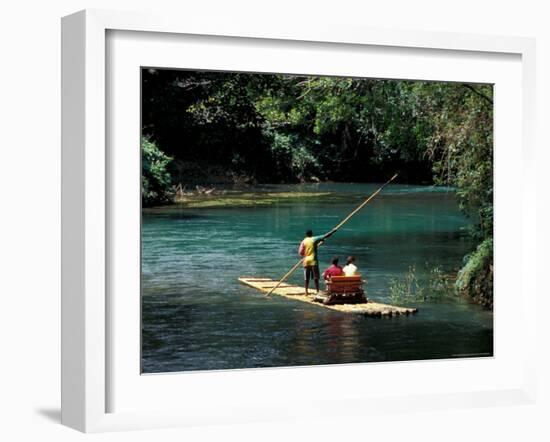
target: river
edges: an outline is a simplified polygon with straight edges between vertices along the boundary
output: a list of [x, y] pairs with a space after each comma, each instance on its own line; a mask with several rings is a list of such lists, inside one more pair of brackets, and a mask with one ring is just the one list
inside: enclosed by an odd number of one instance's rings
[[[264, 276], [278, 279], [299, 259], [297, 248], [307, 228], [312, 228], [315, 235], [327, 232], [380, 185], [373, 184], [323, 184], [261, 186], [241, 192], [227, 192], [235, 201], [229, 205], [209, 203], [208, 197], [196, 207], [176, 206], [144, 210], [142, 220], [142, 372], [149, 373], [202, 370], [410, 360], [480, 356], [493, 356], [493, 314], [463, 297], [452, 295], [436, 301], [418, 303], [419, 313], [413, 316], [392, 318], [364, 318], [274, 296], [268, 299], [258, 292], [239, 283], [238, 276]], [[474, 247], [467, 233], [468, 221], [459, 211], [453, 189], [429, 186], [390, 185], [319, 249], [321, 271], [327, 266], [332, 255], [355, 255], [360, 272], [368, 278], [367, 292], [369, 298], [389, 303], [389, 283], [392, 278], [401, 278], [413, 265], [421, 281], [435, 265], [449, 273], [456, 273], [464, 256]], [[290, 280], [299, 284], [304, 276], [298, 271]], [[240, 201], [241, 193], [249, 199]]]

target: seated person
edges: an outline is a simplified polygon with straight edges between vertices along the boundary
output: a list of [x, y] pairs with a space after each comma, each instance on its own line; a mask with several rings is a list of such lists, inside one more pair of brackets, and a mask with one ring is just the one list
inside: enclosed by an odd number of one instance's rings
[[353, 256], [349, 256], [346, 261], [346, 265], [342, 269], [345, 276], [357, 276], [359, 275], [357, 266], [353, 263], [355, 263], [355, 257]]
[[325, 281], [329, 281], [333, 276], [343, 276], [344, 274], [342, 267], [338, 266], [339, 259], [336, 255], [332, 259], [332, 265], [325, 270], [322, 275]]

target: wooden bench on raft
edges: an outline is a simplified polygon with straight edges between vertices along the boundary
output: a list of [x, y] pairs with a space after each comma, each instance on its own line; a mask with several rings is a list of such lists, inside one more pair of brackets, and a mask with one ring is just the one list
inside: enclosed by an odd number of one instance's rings
[[343, 304], [366, 303], [367, 299], [364, 292], [363, 285], [364, 283], [360, 275], [355, 276], [334, 276], [326, 282], [327, 288], [326, 293], [321, 293], [315, 297], [315, 300], [324, 304]]

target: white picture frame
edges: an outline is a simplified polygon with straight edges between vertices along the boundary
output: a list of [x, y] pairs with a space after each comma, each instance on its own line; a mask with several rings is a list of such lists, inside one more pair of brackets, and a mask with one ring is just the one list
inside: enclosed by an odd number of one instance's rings
[[[207, 374], [207, 378], [194, 377], [192, 382], [214, 383], [220, 390], [219, 401], [210, 402], [209, 413], [199, 406], [192, 410], [183, 406], [153, 407], [146, 409], [112, 411], [108, 397], [114, 387], [110, 373], [114, 359], [108, 329], [114, 320], [109, 299], [108, 245], [113, 239], [108, 225], [112, 209], [108, 183], [109, 161], [106, 124], [108, 118], [106, 69], [108, 52], [106, 39], [109, 32], [140, 32], [174, 36], [214, 36], [218, 38], [281, 42], [286, 45], [313, 44], [335, 44], [344, 47], [374, 47], [380, 50], [398, 48], [403, 51], [426, 50], [436, 58], [451, 53], [469, 53], [480, 59], [495, 54], [516, 57], [520, 64], [521, 80], [517, 93], [521, 104], [518, 122], [521, 149], [514, 153], [522, 162], [523, 173], [527, 176], [533, 168], [534, 143], [533, 138], [535, 95], [535, 47], [533, 39], [395, 30], [358, 29], [341, 26], [302, 25], [298, 28], [293, 25], [239, 22], [213, 22], [204, 17], [171, 17], [137, 13], [87, 10], [63, 18], [62, 25], [62, 364], [62, 424], [86, 432], [208, 424], [212, 422], [243, 422], [279, 419], [299, 416], [301, 405], [283, 407], [275, 401], [271, 407], [260, 401], [256, 388], [273, 378], [282, 376], [293, 385], [304, 385], [303, 369], [242, 370]], [[354, 394], [334, 392], [310, 399], [309, 406], [321, 408], [331, 401], [337, 401], [339, 413], [368, 413], [372, 410], [394, 412], [412, 407], [428, 409], [494, 405], [502, 403], [532, 403], [535, 396], [535, 339], [527, 339], [524, 350], [518, 357], [513, 379], [485, 389], [477, 386], [469, 391], [466, 386], [460, 392], [445, 390], [445, 381], [425, 394], [392, 390], [376, 395], [376, 401], [362, 390]], [[526, 314], [528, 305], [536, 303], [533, 270], [525, 264], [525, 255], [535, 255], [535, 193], [518, 189], [522, 210], [517, 219], [522, 234], [516, 245], [522, 260], [522, 278], [516, 282], [521, 294], [516, 302]], [[366, 371], [396, 370], [391, 366], [353, 364], [350, 366], [325, 368], [357, 376]], [[534, 337], [536, 324], [525, 314], [518, 317], [525, 337]], [[237, 385], [245, 394], [240, 397], [224, 397], [223, 385]], [[443, 361], [430, 362], [451, 373], [465, 367]], [[162, 377], [163, 386], [169, 388], [177, 379], [176, 375]], [[413, 363], [400, 363], [418, 371], [420, 366]], [[199, 398], [196, 392], [184, 400], [190, 402]], [[234, 414], [226, 410], [228, 404], [240, 411]], [[495, 243], [495, 255], [499, 256], [499, 242]], [[497, 96], [495, 112], [500, 112]]]

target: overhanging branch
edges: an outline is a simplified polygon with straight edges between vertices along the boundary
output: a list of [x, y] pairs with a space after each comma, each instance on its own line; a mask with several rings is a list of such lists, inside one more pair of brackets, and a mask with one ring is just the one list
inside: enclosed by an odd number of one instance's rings
[[482, 98], [488, 102], [492, 105], [493, 103], [493, 99], [484, 94], [478, 90], [474, 87], [468, 84], [462, 84], [462, 86], [470, 90], [474, 93]]

